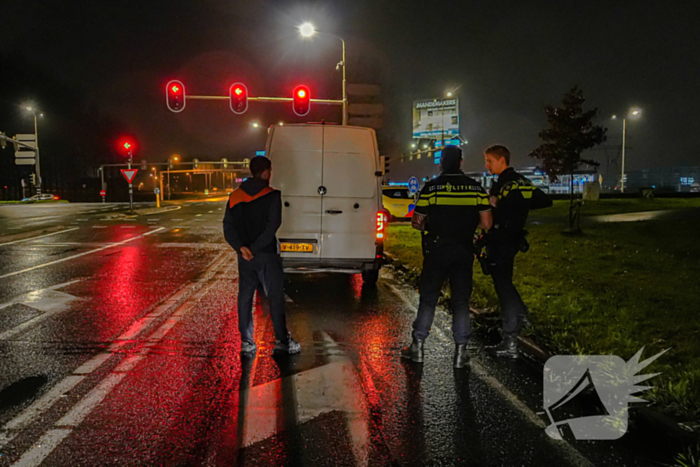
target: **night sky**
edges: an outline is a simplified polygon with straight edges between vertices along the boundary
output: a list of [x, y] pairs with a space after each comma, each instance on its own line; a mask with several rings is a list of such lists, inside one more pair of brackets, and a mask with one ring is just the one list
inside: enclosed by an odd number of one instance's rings
[[[494, 142], [509, 145], [515, 156], [514, 165], [535, 165], [527, 155], [538, 143], [537, 133], [545, 126], [543, 105], [557, 103], [572, 86], [579, 85], [588, 99], [587, 104], [602, 111], [598, 123], [608, 127], [607, 156], [619, 153], [621, 121], [609, 120], [612, 113], [623, 114], [633, 105], [643, 109], [642, 118], [628, 125], [628, 169], [680, 163], [700, 164], [700, 91], [700, 40], [697, 2], [599, 1], [500, 1], [422, 2], [356, 1], [320, 2], [242, 1], [89, 1], [24, 0], [5, 3], [0, 28], [0, 55], [20, 54], [29, 62], [74, 87], [101, 110], [125, 122], [139, 139], [142, 153], [151, 161], [164, 160], [172, 153], [218, 158], [250, 157], [250, 152], [263, 146], [266, 131], [251, 129], [251, 121], [267, 125], [276, 121], [340, 120], [339, 108], [312, 109], [311, 118], [294, 118], [289, 105], [250, 105], [248, 113], [239, 117], [230, 111], [227, 102], [190, 101], [182, 115], [166, 111], [163, 85], [173, 77], [184, 80], [188, 93], [225, 95], [233, 81], [247, 82], [251, 95], [290, 95], [295, 84], [309, 84], [314, 97], [340, 98], [340, 73], [334, 69], [340, 58], [340, 42], [323, 37], [302, 41], [295, 27], [308, 19], [319, 29], [344, 37], [347, 44], [349, 82], [381, 83], [387, 105], [385, 151], [408, 151], [411, 135], [411, 104], [414, 99], [440, 97], [449, 89], [459, 87], [463, 137], [468, 140], [466, 170], [482, 168], [482, 150]], [[47, 117], [41, 125], [51, 125], [51, 119], [60, 118], [61, 109], [45, 109]], [[591, 155], [605, 167], [606, 150], [598, 150]], [[11, 73], [13, 63], [2, 63], [2, 73]], [[18, 103], [34, 96], [18, 96]]]

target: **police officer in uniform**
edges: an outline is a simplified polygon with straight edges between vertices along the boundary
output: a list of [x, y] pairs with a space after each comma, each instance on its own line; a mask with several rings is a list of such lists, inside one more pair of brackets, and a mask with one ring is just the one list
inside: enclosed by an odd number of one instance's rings
[[416, 318], [413, 324], [413, 343], [402, 351], [402, 356], [415, 362], [422, 363], [424, 359], [424, 342], [428, 335], [434, 318], [435, 309], [444, 280], [449, 277], [451, 289], [451, 304], [453, 313], [452, 328], [455, 343], [454, 368], [462, 368], [468, 363], [467, 345], [471, 332], [469, 304], [472, 288], [472, 275], [474, 255], [473, 238], [477, 227], [489, 229], [492, 221], [488, 195], [479, 183], [461, 172], [462, 150], [455, 146], [446, 146], [442, 152], [441, 168], [442, 172], [439, 177], [426, 183], [417, 199], [411, 226], [423, 232], [422, 245], [424, 260], [420, 283], [420, 302]]
[[551, 206], [552, 202], [546, 194], [534, 186], [530, 180], [519, 174], [509, 166], [511, 154], [507, 147], [500, 145], [492, 145], [485, 150], [485, 164], [490, 173], [498, 177], [490, 191], [490, 202], [493, 207], [493, 226], [488, 233], [488, 271], [492, 277], [502, 311], [503, 322], [501, 343], [487, 348], [499, 356], [514, 358], [518, 357], [517, 337], [527, 317], [527, 309], [513, 283], [514, 261], [517, 251], [527, 251], [526, 233], [524, 229], [530, 209], [537, 209]]

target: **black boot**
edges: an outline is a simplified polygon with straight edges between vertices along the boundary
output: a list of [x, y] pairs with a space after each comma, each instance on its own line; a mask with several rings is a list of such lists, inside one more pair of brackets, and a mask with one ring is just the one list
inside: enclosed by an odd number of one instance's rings
[[493, 352], [497, 356], [502, 357], [506, 357], [516, 359], [518, 358], [518, 347], [517, 336], [513, 336], [511, 337], [504, 337], [502, 341], [497, 345], [492, 346], [488, 346], [487, 349]]
[[402, 350], [401, 357], [409, 359], [417, 363], [423, 363], [424, 357], [424, 340], [413, 338], [412, 344]]
[[467, 352], [467, 343], [463, 344], [456, 344], [455, 352], [454, 357], [454, 368], [464, 368], [468, 363], [470, 358]]

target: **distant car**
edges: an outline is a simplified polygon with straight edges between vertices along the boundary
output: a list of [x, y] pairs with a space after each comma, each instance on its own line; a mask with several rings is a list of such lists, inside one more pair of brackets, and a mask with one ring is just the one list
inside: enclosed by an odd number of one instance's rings
[[409, 219], [412, 215], [414, 200], [407, 187], [391, 187], [385, 186], [382, 188], [383, 200], [383, 205], [390, 215], [390, 220], [405, 219]]
[[44, 194], [36, 195], [22, 199], [23, 202], [30, 201], [51, 200], [58, 200], [61, 198], [57, 195], [54, 195], [50, 193], [42, 193]]

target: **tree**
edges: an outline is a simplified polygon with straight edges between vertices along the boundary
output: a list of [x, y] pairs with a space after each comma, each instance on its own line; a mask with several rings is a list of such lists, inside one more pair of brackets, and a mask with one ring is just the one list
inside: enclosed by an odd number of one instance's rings
[[607, 129], [592, 123], [598, 112], [598, 108], [584, 111], [583, 106], [585, 99], [582, 91], [578, 86], [574, 86], [564, 97], [560, 106], [556, 107], [549, 105], [544, 109], [550, 127], [540, 132], [538, 136], [542, 140], [542, 144], [530, 153], [530, 157], [542, 160], [542, 167], [552, 181], [557, 181], [559, 176], [563, 174], [570, 174], [570, 192], [569, 227], [570, 231], [579, 231], [578, 220], [578, 215], [580, 204], [575, 198], [573, 191], [573, 174], [582, 165], [598, 166], [599, 162], [581, 158], [582, 153], [600, 144], [606, 140]]

